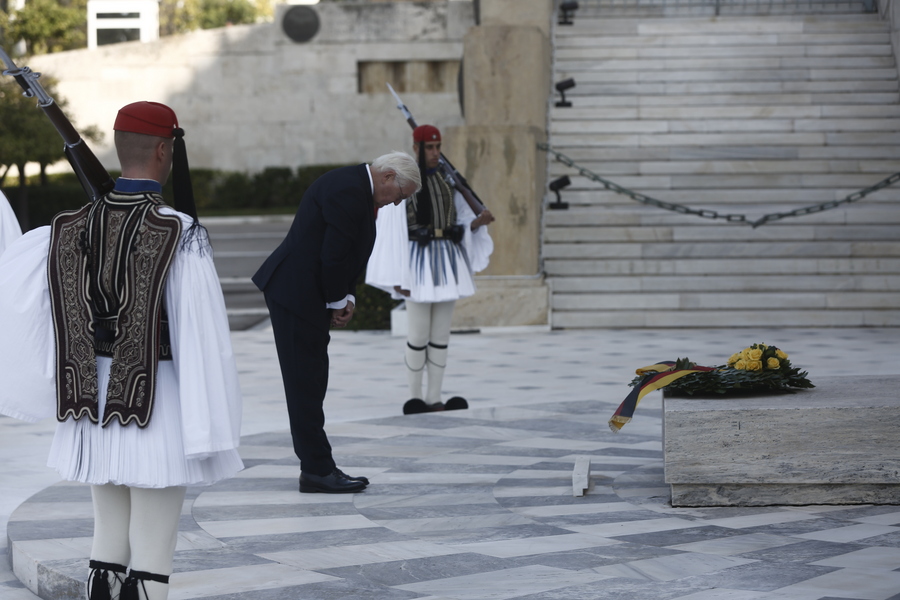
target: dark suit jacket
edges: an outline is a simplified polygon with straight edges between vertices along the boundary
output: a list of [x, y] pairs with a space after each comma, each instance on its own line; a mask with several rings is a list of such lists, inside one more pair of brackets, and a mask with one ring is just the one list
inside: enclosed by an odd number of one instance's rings
[[285, 239], [263, 264], [252, 279], [259, 289], [269, 298], [310, 323], [328, 326], [326, 303], [336, 302], [355, 292], [355, 284], [366, 265], [375, 241], [375, 216], [373, 196], [366, 165], [339, 168], [329, 172], [317, 179], [304, 194], [292, 225]]

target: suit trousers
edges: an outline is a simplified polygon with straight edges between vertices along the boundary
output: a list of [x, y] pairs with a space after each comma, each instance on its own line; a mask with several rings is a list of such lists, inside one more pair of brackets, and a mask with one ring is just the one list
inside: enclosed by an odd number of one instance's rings
[[270, 315], [284, 386], [294, 450], [301, 462], [301, 471], [322, 476], [330, 474], [336, 466], [332, 456], [332, 449], [324, 429], [325, 419], [323, 405], [328, 384], [329, 361], [327, 350], [330, 339], [329, 331], [331, 311], [323, 308], [322, 314], [313, 316], [317, 322], [304, 319], [266, 296], [266, 300]]

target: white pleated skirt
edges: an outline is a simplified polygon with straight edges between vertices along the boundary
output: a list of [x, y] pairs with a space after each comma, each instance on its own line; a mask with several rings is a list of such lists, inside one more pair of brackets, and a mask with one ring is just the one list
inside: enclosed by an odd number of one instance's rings
[[[189, 458], [185, 457], [182, 433], [184, 427], [202, 426], [202, 424], [183, 424], [177, 381], [172, 361], [159, 361], [156, 395], [153, 411], [148, 425], [142, 429], [134, 423], [122, 427], [116, 418], [104, 428], [85, 417], [77, 421], [70, 418], [57, 425], [47, 465], [56, 470], [66, 480], [98, 485], [109, 483], [134, 487], [151, 488], [191, 485], [208, 485], [232, 476], [242, 469], [243, 465], [237, 450], [214, 452], [204, 456]], [[109, 357], [97, 357], [101, 422], [111, 362]]]
[[445, 239], [436, 239], [423, 246], [414, 241], [409, 241], [409, 265], [412, 276], [410, 299], [416, 302], [443, 302], [471, 296], [475, 293], [475, 286], [467, 254], [462, 246]]

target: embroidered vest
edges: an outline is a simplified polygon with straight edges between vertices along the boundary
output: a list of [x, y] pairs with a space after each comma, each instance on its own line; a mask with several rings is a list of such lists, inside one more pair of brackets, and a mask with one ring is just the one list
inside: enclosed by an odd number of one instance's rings
[[440, 174], [436, 173], [426, 176], [423, 185], [427, 186], [431, 202], [431, 211], [424, 211], [431, 216], [428, 222], [419, 222], [419, 215], [422, 211], [417, 210], [419, 202], [424, 195], [420, 192], [407, 201], [407, 223], [410, 230], [426, 227], [432, 232], [437, 229], [445, 229], [456, 224], [457, 217], [453, 197], [453, 191]]
[[56, 343], [57, 420], [63, 421], [70, 416], [77, 420], [87, 415], [94, 423], [99, 422], [98, 389], [96, 355], [112, 357], [103, 423], [105, 427], [116, 417], [123, 426], [133, 421], [141, 428], [147, 425], [152, 413], [158, 362], [169, 347], [164, 308], [164, 291], [166, 278], [180, 238], [182, 225], [178, 217], [159, 214], [162, 196], [154, 193], [122, 193], [114, 192], [78, 210], [59, 213], [52, 221], [48, 276]]

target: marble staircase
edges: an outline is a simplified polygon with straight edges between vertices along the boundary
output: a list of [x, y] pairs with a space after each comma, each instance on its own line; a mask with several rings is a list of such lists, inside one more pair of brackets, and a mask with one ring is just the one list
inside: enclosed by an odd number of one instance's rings
[[[578, 164], [619, 185], [663, 201], [724, 214], [744, 214], [750, 222], [765, 215], [841, 199], [900, 170], [900, 95], [888, 27], [876, 14], [801, 15], [668, 18], [576, 18], [571, 26], [556, 26], [554, 38], [554, 82], [573, 77], [577, 86], [565, 93], [572, 108], [551, 108], [549, 144]], [[880, 190], [857, 202], [813, 214], [777, 221], [758, 227], [666, 211], [609, 191], [562, 163], [550, 161], [550, 180], [569, 174], [573, 184], [561, 192], [569, 210], [545, 210], [542, 257], [552, 292], [552, 325], [565, 328], [715, 326], [900, 326], [900, 184]]]

